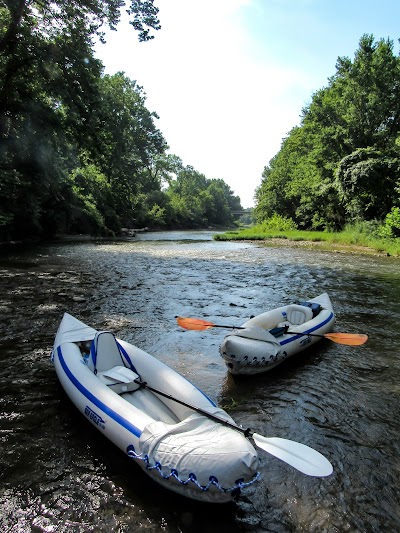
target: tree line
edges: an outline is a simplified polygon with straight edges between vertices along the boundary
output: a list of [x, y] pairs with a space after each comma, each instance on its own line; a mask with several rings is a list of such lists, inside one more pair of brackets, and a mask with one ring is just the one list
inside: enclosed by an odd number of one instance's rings
[[140, 41], [149, 41], [160, 28], [157, 9], [152, 0], [130, 0], [129, 6], [122, 0], [6, 0], [0, 6], [0, 241], [33, 237], [48, 237], [58, 233], [90, 233], [98, 235], [115, 235], [124, 227], [202, 227], [210, 225], [227, 225], [233, 222], [233, 211], [241, 210], [240, 200], [222, 179], [208, 179], [175, 155], [169, 154], [167, 141], [156, 125], [157, 113], [147, 110], [144, 88], [121, 72], [104, 76], [104, 66], [94, 55], [95, 38], [104, 39], [103, 27], [117, 28], [122, 6], [126, 8]]
[[290, 219], [301, 229], [340, 230], [349, 224], [363, 223], [379, 229], [383, 235], [400, 237], [400, 58], [394, 54], [393, 42], [389, 39], [375, 40], [372, 35], [364, 34], [361, 39], [353, 60], [346, 57], [339, 57], [336, 64], [336, 72], [328, 81], [328, 85], [312, 95], [311, 102], [302, 111], [300, 125], [293, 128], [283, 141], [280, 150], [264, 169], [261, 184], [255, 192], [256, 205], [254, 212], [257, 222], [261, 223], [276, 215]]

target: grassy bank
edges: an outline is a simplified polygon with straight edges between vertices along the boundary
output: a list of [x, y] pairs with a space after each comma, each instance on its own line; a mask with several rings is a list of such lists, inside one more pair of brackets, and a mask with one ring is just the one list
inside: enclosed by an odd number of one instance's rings
[[372, 234], [359, 231], [355, 228], [345, 230], [341, 232], [327, 232], [291, 230], [283, 231], [269, 230], [255, 226], [241, 230], [228, 231], [222, 234], [218, 234], [214, 236], [215, 240], [223, 241], [232, 240], [251, 240], [276, 242], [277, 239], [282, 243], [297, 245], [318, 245], [324, 249], [338, 250], [346, 248], [350, 251], [369, 253], [377, 253], [391, 256], [400, 257], [400, 239], [392, 238], [380, 238]]

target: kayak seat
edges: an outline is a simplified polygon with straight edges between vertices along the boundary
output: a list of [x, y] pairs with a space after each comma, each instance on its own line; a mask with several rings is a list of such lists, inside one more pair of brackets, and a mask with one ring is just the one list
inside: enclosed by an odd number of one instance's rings
[[140, 379], [139, 375], [134, 371], [126, 367], [118, 344], [112, 332], [106, 331], [99, 331], [95, 336], [92, 343], [91, 354], [94, 368], [94, 372], [101, 381], [108, 386], [118, 394], [135, 391], [141, 387], [133, 380]]
[[286, 311], [287, 315], [285, 320], [276, 325], [279, 327], [282, 327], [286, 325], [300, 325], [305, 323], [313, 318], [313, 313], [311, 309], [307, 307], [295, 304], [287, 306]]
[[322, 306], [318, 303], [310, 302], [301, 302], [300, 305], [303, 306], [309, 307], [312, 311], [313, 313], [313, 317], [317, 316], [320, 312], [322, 310]]
[[116, 366], [112, 368], [103, 372], [97, 374], [100, 380], [108, 386], [112, 390], [118, 394], [122, 394], [128, 392], [133, 392], [139, 389], [140, 385], [134, 381], [137, 379], [140, 379], [138, 374], [131, 370], [123, 366]]

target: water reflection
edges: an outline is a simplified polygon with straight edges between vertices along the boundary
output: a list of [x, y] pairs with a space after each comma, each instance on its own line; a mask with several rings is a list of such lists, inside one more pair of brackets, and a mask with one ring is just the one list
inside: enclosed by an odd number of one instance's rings
[[[28, 251], [14, 251], [0, 257], [0, 321], [1, 345], [0, 372], [0, 423], [1, 455], [0, 524], [5, 531], [197, 531], [201, 532], [264, 531], [400, 531], [400, 501], [397, 490], [400, 462], [399, 445], [400, 369], [399, 350], [400, 291], [398, 259], [238, 243], [212, 242], [212, 232], [174, 233], [143, 234], [128, 242], [54, 244]], [[206, 391], [211, 397], [229, 409], [236, 421], [266, 436], [278, 436], [303, 442], [324, 453], [334, 465], [334, 475], [325, 479], [309, 478], [261, 451], [262, 482], [252, 488], [238, 504], [212, 508], [179, 497], [160, 488], [80, 417], [59, 386], [49, 356], [55, 332], [64, 310], [99, 328], [108, 328], [171, 365]], [[363, 332], [371, 337], [366, 345], [356, 348], [323, 341], [267, 374], [246, 378], [229, 376], [217, 352], [225, 331], [188, 332], [178, 328], [174, 315], [197, 316], [222, 323], [239, 324], [250, 316], [289, 301], [303, 300], [325, 291], [330, 294], [337, 316], [336, 331]]]
[[138, 232], [134, 240], [141, 241], [159, 241], [166, 242], [174, 241], [177, 243], [187, 241], [208, 241], [212, 240], [213, 235], [219, 232], [212, 230], [206, 231], [204, 230], [187, 230], [183, 231], [157, 231], [147, 232], [149, 231]]

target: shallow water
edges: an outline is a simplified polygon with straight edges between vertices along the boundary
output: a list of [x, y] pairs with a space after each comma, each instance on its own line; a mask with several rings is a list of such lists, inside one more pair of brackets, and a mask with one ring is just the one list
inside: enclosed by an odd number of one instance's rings
[[[314, 531], [319, 532], [396, 532], [400, 530], [400, 499], [397, 488], [400, 471], [399, 411], [400, 401], [399, 323], [400, 319], [400, 263], [392, 258], [316, 251], [309, 249], [211, 241], [212, 232], [143, 233], [131, 241], [52, 244], [29, 250], [3, 251], [0, 257], [0, 350], [0, 426], [1, 452], [0, 524], [5, 532], [68, 532], [105, 531], [227, 532], [243, 531], [272, 532]], [[244, 493], [239, 502], [221, 506], [193, 502], [160, 488], [79, 415], [59, 385], [49, 357], [56, 330], [65, 310], [98, 329], [112, 329], [118, 336], [139, 346], [182, 373], [230, 412], [235, 421], [265, 436], [277, 436], [302, 442], [320, 451], [333, 463], [334, 473], [328, 478], [310, 478], [260, 450], [261, 480]], [[288, 302], [304, 300], [326, 291], [330, 296], [337, 316], [336, 331], [368, 333], [370, 341], [361, 347], [350, 347], [324, 340], [272, 371], [255, 377], [231, 377], [217, 351], [227, 330], [185, 331], [176, 326], [175, 315], [205, 318], [221, 324], [238, 325], [251, 316]]]

